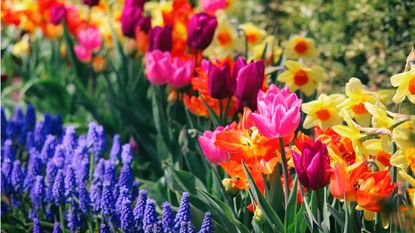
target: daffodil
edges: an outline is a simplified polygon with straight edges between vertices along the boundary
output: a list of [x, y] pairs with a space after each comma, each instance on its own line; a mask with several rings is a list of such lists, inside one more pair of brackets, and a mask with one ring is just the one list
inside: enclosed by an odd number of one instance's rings
[[288, 59], [310, 58], [316, 57], [318, 54], [315, 44], [314, 40], [307, 38], [299, 36], [293, 36], [291, 39], [284, 44], [285, 54]]
[[335, 94], [328, 96], [323, 94], [318, 97], [318, 99], [307, 103], [302, 104], [302, 108], [303, 112], [307, 114], [304, 123], [304, 128], [308, 129], [313, 127], [318, 126], [324, 130], [325, 129], [332, 126], [342, 124], [342, 118], [338, 114], [337, 105], [345, 99], [344, 95], [339, 94]]
[[400, 149], [415, 148], [415, 117], [412, 117], [410, 121], [407, 121], [394, 128], [392, 132], [392, 139]]
[[222, 59], [226, 57], [232, 56], [236, 53], [239, 48], [243, 47], [240, 39], [236, 30], [232, 25], [225, 11], [223, 10], [216, 11], [216, 16], [218, 23], [217, 29], [216, 29], [214, 38], [211, 44], [204, 52], [207, 56]]
[[395, 94], [392, 99], [394, 103], [400, 103], [407, 97], [410, 102], [414, 104], [415, 104], [415, 69], [412, 69], [409, 71], [398, 74], [395, 75], [391, 77], [391, 83], [393, 87], [398, 87]]
[[366, 108], [364, 104], [367, 102], [375, 104], [377, 97], [376, 93], [371, 92], [365, 89], [360, 80], [356, 78], [351, 78], [345, 87], [345, 92], [347, 97], [338, 107], [346, 109], [349, 114], [356, 120], [356, 122], [365, 127], [369, 125], [371, 119], [371, 115]]
[[254, 60], [263, 59], [268, 64], [272, 64], [278, 62], [277, 60], [280, 56], [282, 52], [282, 47], [278, 46], [278, 42], [276, 37], [272, 35], [268, 35], [261, 44], [256, 45], [251, 48], [250, 49], [250, 59]]
[[267, 32], [261, 28], [257, 26], [252, 23], [247, 23], [240, 25], [240, 30], [241, 28], [244, 32], [249, 46], [255, 45], [261, 43], [266, 36], [267, 36]]
[[12, 52], [12, 54], [18, 57], [26, 57], [28, 56], [30, 51], [29, 38], [28, 36], [24, 36], [21, 40], [14, 45], [11, 52]]
[[307, 96], [312, 95], [315, 91], [318, 83], [324, 80], [324, 70], [319, 66], [315, 66], [307, 67], [298, 62], [294, 61], [286, 61], [284, 65], [288, 69], [282, 73], [278, 76], [277, 80], [284, 83], [289, 87], [291, 91], [295, 91], [299, 89]]
[[372, 126], [376, 128], [384, 128], [389, 129], [394, 124], [394, 120], [388, 116], [385, 110], [380, 107], [375, 105], [368, 102], [367, 101], [364, 105], [366, 109], [372, 116]]

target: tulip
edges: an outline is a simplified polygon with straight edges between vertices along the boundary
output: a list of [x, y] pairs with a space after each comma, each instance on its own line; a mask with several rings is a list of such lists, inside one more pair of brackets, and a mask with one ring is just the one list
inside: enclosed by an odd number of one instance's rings
[[138, 6], [135, 2], [136, 1], [126, 1], [122, 11], [120, 20], [121, 24], [121, 30], [123, 34], [124, 35], [130, 38], [134, 38], [135, 34], [136, 27], [138, 22], [140, 21], [142, 12], [142, 7]]
[[172, 26], [168, 25], [169, 26], [161, 27], [157, 26], [151, 29], [148, 36], [149, 38], [148, 50], [151, 51], [155, 50], [166, 51], [170, 51], [172, 48], [173, 41], [172, 36]]
[[171, 65], [172, 69], [171, 67], [172, 72], [168, 73], [168, 77], [167, 82], [171, 85], [177, 88], [181, 88], [189, 84], [193, 75], [193, 61], [191, 60], [183, 61], [176, 57]]
[[224, 128], [220, 126], [213, 132], [211, 131], [205, 131], [202, 136], [201, 134], [198, 138], [198, 141], [203, 152], [206, 158], [210, 163], [217, 164], [221, 162], [225, 161], [229, 159], [229, 157], [228, 153], [220, 149], [215, 145], [216, 135], [217, 133], [222, 132], [223, 132]]
[[50, 22], [55, 25], [61, 24], [60, 23], [65, 16], [66, 14], [66, 8], [65, 6], [60, 4], [55, 4], [57, 5], [53, 5], [50, 10]]
[[236, 72], [236, 85], [235, 96], [244, 101], [248, 101], [256, 99], [258, 91], [261, 88], [264, 77], [265, 66], [263, 61], [259, 61], [255, 62], [252, 61], [248, 64], [243, 65], [246, 61], [239, 59], [236, 63], [234, 73]]
[[218, 99], [222, 99], [230, 97], [233, 93], [231, 85], [231, 73], [230, 66], [228, 62], [226, 62], [221, 65], [217, 66], [213, 64], [210, 64], [208, 70], [207, 69], [208, 77], [208, 92], [211, 97]]
[[259, 91], [257, 99], [257, 112], [252, 114], [252, 118], [261, 134], [269, 138], [283, 137], [291, 135], [299, 125], [301, 118], [300, 112], [301, 102], [302, 102], [295, 93], [291, 93], [287, 87], [280, 90], [273, 83], [266, 92]]
[[217, 20], [215, 16], [210, 16], [205, 13], [197, 13], [192, 16], [189, 21], [187, 25], [187, 43], [190, 48], [198, 49], [202, 50], [207, 48], [212, 41], [217, 25]]
[[92, 54], [90, 50], [81, 45], [76, 45], [75, 44], [74, 49], [75, 54], [79, 61], [86, 63], [92, 60]]
[[298, 178], [302, 185], [309, 189], [313, 190], [317, 190], [322, 188], [329, 184], [331, 172], [329, 159], [328, 154], [327, 146], [320, 141], [316, 141], [313, 145], [305, 144], [303, 149], [301, 155], [294, 151], [292, 152], [292, 156]]
[[221, 9], [225, 9], [228, 5], [228, 1], [226, 0], [200, 0], [200, 6], [204, 12], [205, 12], [213, 14], [218, 10]]
[[87, 5], [88, 7], [92, 7], [97, 5], [99, 4], [99, 0], [82, 0], [83, 4]]
[[79, 31], [77, 35], [77, 38], [80, 44], [81, 45], [86, 49], [88, 49], [94, 52], [98, 50], [101, 46], [102, 45], [102, 41], [100, 33], [96, 28], [92, 27], [90, 27], [90, 28]]
[[140, 30], [146, 33], [148, 33], [151, 28], [151, 16], [147, 16], [145, 17], [140, 17], [140, 18], [137, 23], [136, 27], [139, 27]]
[[173, 73], [171, 65], [172, 61], [171, 56], [169, 52], [162, 52], [158, 50], [154, 50], [156, 51], [148, 52], [145, 54], [145, 58], [146, 64], [145, 63], [146, 71], [146, 76], [149, 81], [153, 84], [158, 85], [162, 85], [166, 83], [168, 79], [168, 78]]

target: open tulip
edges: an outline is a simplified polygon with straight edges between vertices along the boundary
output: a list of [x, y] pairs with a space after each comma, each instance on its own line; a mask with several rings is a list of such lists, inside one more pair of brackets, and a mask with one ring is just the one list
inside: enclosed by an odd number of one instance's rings
[[75, 44], [74, 49], [75, 54], [79, 61], [86, 63], [90, 61], [91, 61], [92, 57], [92, 52], [88, 49], [81, 45], [76, 45]]
[[153, 84], [158, 85], [162, 85], [166, 83], [169, 77], [172, 73], [173, 72], [171, 66], [172, 60], [171, 56], [169, 52], [162, 52], [158, 50], [154, 50], [156, 51], [148, 52], [145, 55], [146, 65], [145, 63], [146, 71], [146, 76], [149, 81]]
[[94, 52], [98, 50], [101, 46], [102, 45], [102, 41], [100, 33], [97, 28], [91, 27], [90, 28], [78, 31], [77, 38], [80, 44], [81, 45], [85, 48], [90, 50]]
[[173, 42], [172, 37], [172, 26], [168, 25], [164, 27], [161, 27], [157, 26], [151, 29], [149, 33], [149, 42], [148, 46], [149, 51], [157, 50], [164, 51], [171, 51]]
[[219, 65], [211, 64], [210, 62], [209, 67], [207, 72], [208, 74], [208, 92], [211, 97], [218, 99], [223, 99], [232, 96], [233, 92], [231, 85], [231, 71], [230, 66], [228, 62], [224, 62], [223, 64], [217, 64]]
[[215, 16], [211, 16], [205, 13], [197, 13], [192, 16], [189, 21], [187, 25], [187, 43], [190, 48], [199, 49], [203, 50], [207, 48], [212, 41], [217, 25], [217, 20]]
[[223, 127], [219, 126], [214, 132], [210, 131], [205, 131], [202, 136], [201, 134], [198, 138], [198, 141], [204, 154], [208, 161], [212, 163], [217, 164], [226, 160], [229, 158], [229, 154], [227, 152], [220, 149], [215, 145], [216, 135], [218, 133], [223, 131]]
[[279, 91], [278, 87], [272, 84], [266, 92], [259, 91], [257, 99], [257, 112], [252, 114], [252, 118], [261, 134], [269, 138], [275, 138], [288, 136], [293, 133], [298, 126], [300, 122], [301, 117], [300, 113], [301, 99], [299, 99], [295, 93], [291, 93], [287, 86]]
[[304, 145], [301, 155], [294, 151], [292, 152], [292, 156], [298, 178], [302, 185], [309, 189], [313, 190], [317, 190], [322, 188], [329, 184], [331, 172], [330, 165], [327, 148], [321, 141], [316, 141], [313, 145], [305, 144]]
[[236, 85], [235, 96], [240, 99], [246, 101], [250, 101], [256, 99], [258, 92], [261, 88], [264, 77], [265, 66], [263, 61], [255, 61], [257, 62], [251, 61], [248, 65], [242, 58], [238, 58], [238, 59], [235, 65], [234, 72], [234, 77], [236, 77]]

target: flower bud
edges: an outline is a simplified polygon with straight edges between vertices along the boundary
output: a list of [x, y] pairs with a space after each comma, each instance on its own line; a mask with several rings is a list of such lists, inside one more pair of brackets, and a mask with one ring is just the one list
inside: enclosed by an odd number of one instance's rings
[[217, 25], [217, 20], [215, 16], [210, 16], [205, 13], [197, 13], [191, 17], [188, 23], [187, 28], [187, 34], [188, 32], [187, 40], [187, 44], [190, 48], [199, 49], [203, 50], [207, 48], [212, 41]]
[[223, 185], [226, 192], [232, 196], [234, 196], [238, 194], [239, 190], [235, 185], [232, 179], [228, 178], [224, 178], [222, 181], [222, 185]]

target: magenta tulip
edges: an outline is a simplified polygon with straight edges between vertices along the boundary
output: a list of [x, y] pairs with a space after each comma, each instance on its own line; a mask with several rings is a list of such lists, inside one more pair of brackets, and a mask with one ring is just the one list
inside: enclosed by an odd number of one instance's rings
[[87, 5], [87, 6], [91, 7], [95, 6], [99, 4], [99, 0], [82, 0], [83, 4]]
[[215, 16], [211, 16], [205, 13], [197, 13], [192, 16], [189, 21], [187, 27], [187, 45], [191, 48], [198, 49], [202, 50], [207, 48], [212, 41], [217, 25], [217, 20]]
[[63, 5], [60, 4], [56, 4], [52, 6], [50, 10], [50, 22], [55, 25], [56, 25], [60, 24], [63, 18], [65, 17], [66, 13], [66, 7]]
[[121, 15], [120, 21], [121, 23], [121, 30], [123, 34], [124, 35], [130, 38], [134, 38], [135, 36], [135, 31], [138, 23], [142, 17], [142, 12], [143, 10], [139, 2], [130, 0], [125, 2]]
[[171, 56], [169, 52], [162, 52], [158, 50], [154, 50], [156, 51], [148, 52], [145, 55], [146, 78], [153, 84], [158, 85], [162, 85], [166, 83], [173, 72], [171, 64], [172, 64], [172, 60]]
[[231, 71], [230, 66], [228, 62], [226, 62], [221, 65], [217, 66], [209, 62], [209, 66], [207, 70], [208, 80], [208, 92], [211, 97], [218, 99], [222, 99], [230, 97], [234, 94], [233, 93], [231, 81]]
[[273, 83], [266, 92], [260, 91], [257, 97], [257, 111], [252, 114], [252, 118], [261, 134], [269, 138], [275, 138], [288, 136], [293, 133], [300, 123], [301, 115], [300, 113], [301, 101], [295, 93], [291, 93], [287, 87], [280, 90]]
[[244, 60], [239, 57], [235, 64], [234, 73], [234, 77], [236, 77], [236, 85], [235, 96], [240, 99], [244, 101], [251, 101], [256, 99], [258, 92], [261, 88], [263, 82], [264, 76], [265, 66], [263, 61], [258, 61], [256, 62], [252, 61], [247, 65]]
[[302, 185], [309, 189], [313, 190], [317, 190], [322, 188], [329, 184], [330, 180], [331, 171], [327, 148], [326, 145], [319, 141], [316, 141], [313, 145], [305, 144], [303, 149], [301, 155], [294, 151], [292, 152], [292, 156], [298, 178]]
[[203, 152], [207, 160], [211, 163], [217, 164], [221, 162], [223, 162], [229, 159], [229, 155], [227, 152], [223, 151], [216, 147], [215, 142], [215, 138], [217, 133], [221, 132], [225, 129], [223, 127], [219, 126], [214, 132], [210, 131], [205, 131], [202, 136], [201, 134], [198, 138], [198, 141]]
[[171, 71], [173, 72], [169, 73], [169, 74], [167, 82], [171, 85], [177, 88], [181, 88], [188, 85], [190, 82], [193, 76], [194, 67], [193, 66], [193, 60], [185, 60], [183, 61], [176, 57], [171, 65]]
[[226, 0], [200, 0], [200, 5], [203, 11], [209, 13], [214, 14], [217, 10], [221, 9], [225, 9], [228, 5], [228, 1]]
[[100, 32], [94, 27], [89, 27], [91, 28], [84, 29], [78, 32], [77, 37], [78, 40], [80, 45], [81, 45], [85, 48], [90, 50], [93, 52], [95, 52], [99, 50], [102, 44], [102, 40]]
[[149, 51], [157, 50], [164, 51], [171, 51], [173, 43], [172, 34], [172, 26], [168, 25], [164, 27], [157, 26], [153, 28], [150, 30], [148, 35], [149, 41], [148, 47]]

